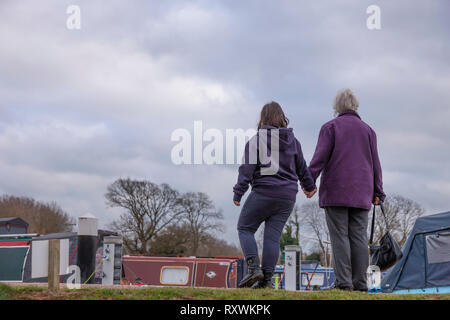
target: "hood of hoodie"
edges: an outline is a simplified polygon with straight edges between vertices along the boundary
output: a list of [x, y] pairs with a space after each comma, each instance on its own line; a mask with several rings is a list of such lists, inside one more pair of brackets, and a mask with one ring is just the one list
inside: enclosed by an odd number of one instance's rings
[[271, 138], [273, 134], [274, 130], [278, 130], [279, 140], [279, 150], [281, 151], [294, 147], [295, 143], [295, 136], [292, 128], [278, 128], [271, 126], [263, 125], [259, 131], [258, 129], [258, 136], [260, 135], [260, 131], [262, 130], [266, 130], [267, 132], [267, 138], [269, 149], [270, 151], [271, 142]]

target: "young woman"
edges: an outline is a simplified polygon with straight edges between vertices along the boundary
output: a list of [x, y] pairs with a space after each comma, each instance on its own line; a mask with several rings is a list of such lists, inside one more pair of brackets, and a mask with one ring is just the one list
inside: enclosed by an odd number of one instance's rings
[[[316, 186], [304, 159], [299, 141], [295, 137], [292, 128], [287, 128], [288, 122], [280, 105], [274, 101], [263, 106], [258, 125], [258, 134], [246, 145], [243, 164], [239, 168], [238, 182], [234, 187], [234, 204], [239, 207], [241, 199], [251, 184], [252, 190], [245, 202], [241, 211], [237, 227], [241, 246], [248, 266], [248, 273], [239, 284], [239, 287], [245, 287], [260, 288], [271, 287], [271, 280], [275, 266], [279, 257], [279, 246], [281, 234], [286, 222], [294, 208], [299, 180], [308, 199], [316, 193]], [[264, 221], [265, 225], [262, 259], [262, 268], [259, 262], [258, 250], [254, 235], [258, 228]], [[267, 154], [271, 162], [261, 161], [263, 152]], [[271, 150], [272, 143], [278, 143], [278, 148], [274, 145], [274, 150]], [[278, 169], [270, 172], [269, 168], [274, 167]], [[278, 152], [278, 158], [276, 154], [276, 148]]]

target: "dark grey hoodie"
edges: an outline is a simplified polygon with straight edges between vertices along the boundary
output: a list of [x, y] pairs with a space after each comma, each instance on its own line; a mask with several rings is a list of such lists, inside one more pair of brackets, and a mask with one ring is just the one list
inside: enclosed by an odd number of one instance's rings
[[[257, 156], [252, 156], [251, 150], [253, 150], [251, 140], [246, 144], [243, 163], [239, 168], [239, 174], [237, 184], [233, 187], [234, 195], [234, 201], [240, 201], [242, 197], [248, 189], [250, 184], [254, 190], [267, 196], [295, 201], [298, 190], [298, 181], [300, 180], [301, 186], [309, 192], [315, 190], [315, 184], [304, 159], [300, 143], [295, 137], [292, 128], [276, 128], [272, 126], [262, 126], [255, 137], [257, 143], [255, 143]], [[264, 173], [269, 167], [273, 168], [276, 161], [272, 156], [271, 162], [265, 165], [260, 162], [260, 151], [267, 151], [268, 156], [271, 157], [271, 144], [272, 130], [278, 130], [279, 134], [279, 167], [271, 174]], [[261, 130], [267, 131], [267, 139], [262, 138], [264, 135]], [[261, 174], [261, 168], [265, 168], [263, 174]], [[249, 161], [253, 158], [257, 159], [257, 161]]]

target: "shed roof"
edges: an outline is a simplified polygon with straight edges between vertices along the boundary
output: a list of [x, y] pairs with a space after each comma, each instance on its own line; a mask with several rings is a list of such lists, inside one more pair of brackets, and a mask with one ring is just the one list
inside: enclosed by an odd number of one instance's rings
[[17, 217], [8, 217], [4, 218], [0, 218], [0, 224], [5, 224], [9, 223], [13, 224], [12, 223], [21, 225], [28, 226], [28, 223], [22, 219]]

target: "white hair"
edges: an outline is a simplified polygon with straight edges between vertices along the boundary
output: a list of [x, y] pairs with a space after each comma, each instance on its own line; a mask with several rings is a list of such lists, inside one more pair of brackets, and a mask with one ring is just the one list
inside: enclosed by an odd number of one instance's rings
[[334, 111], [336, 116], [346, 110], [351, 110], [355, 111], [357, 110], [359, 106], [359, 102], [358, 100], [352, 91], [353, 90], [346, 88], [348, 89], [343, 89], [339, 90], [334, 99], [334, 103], [333, 105]]

